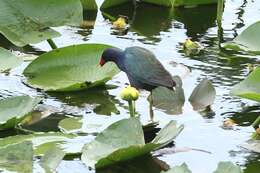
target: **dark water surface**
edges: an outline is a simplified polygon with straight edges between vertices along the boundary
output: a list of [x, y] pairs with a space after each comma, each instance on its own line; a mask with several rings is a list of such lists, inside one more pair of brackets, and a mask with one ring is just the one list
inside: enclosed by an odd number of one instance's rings
[[[155, 6], [138, 4], [136, 11], [132, 5], [128, 4], [121, 7], [102, 12], [85, 12], [84, 18], [91, 24], [87, 29], [71, 27], [60, 27], [56, 28], [63, 36], [53, 39], [59, 47], [75, 44], [86, 43], [104, 43], [123, 48], [131, 46], [141, 46], [152, 50], [172, 74], [184, 74], [183, 69], [173, 67], [174, 62], [187, 66], [192, 71], [182, 79], [185, 93], [186, 101], [193, 89], [205, 76], [212, 81], [217, 92], [215, 103], [212, 107], [214, 112], [210, 114], [203, 114], [192, 110], [190, 104], [186, 102], [181, 115], [169, 115], [160, 110], [155, 110], [155, 117], [162, 127], [170, 120], [177, 120], [179, 124], [184, 124], [185, 128], [175, 141], [177, 148], [188, 147], [209, 151], [213, 154], [197, 151], [183, 152], [161, 156], [159, 159], [166, 162], [171, 167], [185, 162], [194, 173], [209, 173], [215, 170], [219, 161], [231, 161], [240, 165], [246, 173], [260, 173], [260, 155], [243, 149], [238, 146], [249, 138], [253, 129], [249, 125], [260, 113], [260, 106], [253, 102], [229, 96], [230, 89], [247, 75], [247, 63], [256, 63], [260, 61], [260, 56], [254, 56], [232, 52], [221, 52], [218, 48], [218, 41], [216, 21], [216, 5], [185, 9], [167, 9]], [[24, 78], [21, 73], [28, 63], [26, 62], [21, 66], [11, 71], [9, 75], [5, 74], [0, 74], [0, 97], [25, 94], [45, 97], [44, 104], [52, 106], [59, 110], [57, 114], [52, 115], [37, 126], [35, 130], [44, 131], [57, 131], [57, 123], [65, 114], [74, 115], [81, 115], [83, 111], [96, 116], [119, 115], [117, 116], [127, 115], [126, 103], [119, 98], [118, 94], [128, 81], [125, 75], [121, 73], [114, 78], [110, 83], [119, 87], [109, 90], [99, 89], [70, 93], [44, 93], [25, 86], [22, 82]], [[223, 17], [224, 41], [231, 40], [245, 28], [260, 19], [260, 2], [248, 0], [227, 0]], [[136, 172], [154, 172], [159, 173], [162, 166], [158, 167], [158, 161], [147, 156], [121, 165], [116, 165], [105, 170], [100, 170], [96, 172]], [[49, 45], [45, 42], [23, 48], [17, 48], [0, 36], [0, 46], [11, 49], [17, 53], [40, 54], [44, 51], [50, 50]], [[201, 43], [206, 48], [199, 56], [188, 57], [183, 53], [181, 43], [189, 37]], [[88, 172], [88, 170], [78, 159], [74, 160], [67, 159], [63, 161], [59, 167], [59, 172], [69, 173]], [[107, 18], [116, 17], [120, 14], [129, 17], [130, 25], [128, 32], [118, 32], [112, 29], [112, 22]], [[137, 103], [137, 110], [143, 121], [149, 121], [148, 103], [146, 99], [148, 93], [143, 92]], [[239, 125], [234, 129], [228, 130], [222, 128], [223, 121], [227, 118], [233, 118]], [[102, 4], [102, 0], [98, 0], [98, 4]], [[6, 132], [0, 135], [6, 137]], [[15, 132], [8, 132], [9, 136]]]

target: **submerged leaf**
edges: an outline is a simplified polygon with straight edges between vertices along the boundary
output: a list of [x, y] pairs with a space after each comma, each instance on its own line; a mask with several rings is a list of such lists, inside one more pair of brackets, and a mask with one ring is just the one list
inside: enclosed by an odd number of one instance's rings
[[17, 66], [21, 64], [24, 61], [21, 58], [17, 57], [11, 53], [7, 50], [1, 47], [0, 48], [0, 72], [2, 72], [8, 70]]
[[260, 140], [257, 140], [251, 139], [247, 141], [241, 145], [242, 147], [254, 152], [260, 153]]
[[[182, 108], [184, 104], [185, 100], [184, 92], [182, 86], [182, 82], [180, 78], [181, 77], [176, 76], [175, 75], [174, 80], [176, 83], [176, 85], [175, 90], [171, 90], [167, 88], [163, 87], [158, 87], [153, 90], [152, 93], [152, 102], [154, 107], [164, 110], [166, 113], [171, 114], [181, 114], [182, 112]], [[151, 100], [150, 101], [151, 98], [149, 98], [150, 102]]]
[[186, 163], [181, 164], [183, 165], [177, 166], [176, 166], [165, 172], [164, 171], [160, 173], [191, 173], [191, 172], [186, 164]]
[[108, 63], [101, 68], [99, 65], [99, 61], [103, 51], [111, 46], [100, 44], [83, 44], [81, 45], [75, 45], [62, 48], [51, 51], [40, 56], [29, 65], [24, 71], [24, 75], [28, 78], [27, 82], [32, 86], [38, 88], [48, 91], [71, 91], [80, 90], [100, 85], [104, 85], [104, 83], [111, 79], [113, 76], [119, 72], [115, 64]]
[[189, 99], [189, 100], [192, 105], [194, 110], [202, 110], [209, 106], [213, 104], [215, 99], [216, 93], [216, 91], [214, 87], [211, 82], [207, 79], [203, 79], [195, 88], [192, 93]]
[[244, 98], [245, 98], [260, 102], [260, 67], [258, 67], [252, 72], [251, 72], [249, 76], [244, 80], [238, 84], [234, 86], [232, 90], [231, 89], [231, 94]]
[[0, 100], [0, 130], [4, 130], [6, 129], [13, 128], [23, 120], [29, 113], [33, 111], [34, 107], [42, 100], [39, 98], [32, 98], [29, 96], [18, 96], [14, 97], [10, 97], [5, 99]]
[[143, 131], [140, 121], [136, 118], [127, 119], [121, 120], [111, 125], [101, 133], [97, 136], [95, 140], [84, 146], [82, 156], [82, 161], [87, 165], [93, 168], [99, 168], [104, 167], [120, 162], [128, 160], [143, 155], [148, 154], [152, 151], [163, 146], [173, 140], [177, 136], [178, 132], [183, 127], [175, 128], [176, 123], [171, 122], [163, 129], [159, 133], [157, 138], [153, 142], [145, 144]]
[[23, 142], [15, 144], [11, 144], [0, 148], [0, 172], [6, 172], [4, 171], [10, 172], [8, 171], [23, 173], [29, 173], [33, 172], [33, 147], [31, 142], [27, 141]]
[[[14, 44], [21, 47], [31, 43], [33, 44], [45, 40], [55, 37], [59, 36], [61, 34], [48, 27], [54, 27], [64, 25], [64, 24], [79, 25], [82, 20], [82, 8], [81, 4], [79, 0], [68, 0], [64, 1], [50, 0], [39, 1], [31, 0], [0, 0], [0, 33], [2, 34], [9, 40]], [[34, 8], [39, 7], [41, 8]]]
[[231, 162], [219, 162], [216, 172], [215, 170], [214, 173], [242, 173], [242, 171], [240, 167], [236, 165], [235, 165]]
[[260, 21], [257, 22], [251, 25], [247, 28], [232, 41], [224, 44], [224, 48], [231, 49], [239, 51], [240, 50], [248, 51], [258, 53], [260, 53], [260, 42], [259, 44], [260, 36]]

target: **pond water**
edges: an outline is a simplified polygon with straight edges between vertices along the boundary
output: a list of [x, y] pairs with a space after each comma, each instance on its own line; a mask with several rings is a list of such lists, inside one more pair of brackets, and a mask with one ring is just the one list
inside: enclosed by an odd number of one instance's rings
[[[133, 46], [141, 46], [153, 51], [160, 60], [172, 74], [183, 74], [182, 68], [174, 67], [175, 63], [182, 64], [188, 67], [191, 71], [188, 75], [183, 76], [183, 86], [187, 100], [193, 89], [202, 79], [207, 78], [211, 80], [216, 89], [217, 95], [215, 103], [212, 107], [213, 112], [205, 114], [193, 111], [191, 105], [186, 101], [181, 115], [170, 115], [161, 110], [155, 109], [155, 119], [160, 122], [160, 126], [164, 125], [170, 120], [175, 120], [180, 124], [184, 124], [186, 129], [174, 140], [177, 148], [187, 147], [209, 151], [211, 154], [204, 152], [196, 151], [182, 152], [160, 156], [159, 159], [165, 162], [172, 167], [185, 162], [194, 173], [209, 173], [215, 170], [219, 161], [231, 161], [241, 166], [246, 173], [257, 173], [260, 169], [260, 155], [243, 149], [239, 145], [249, 139], [253, 130], [249, 125], [260, 113], [260, 105], [250, 101], [233, 97], [229, 93], [231, 88], [240, 81], [248, 74], [247, 63], [259, 63], [260, 56], [253, 56], [245, 54], [232, 52], [221, 52], [218, 47], [218, 29], [216, 25], [216, 5], [193, 8], [172, 10], [150, 5], [138, 4], [134, 14], [134, 7], [128, 4], [118, 8], [114, 8], [103, 13], [86, 11], [84, 17], [88, 22], [90, 26], [86, 29], [74, 27], [56, 27], [62, 36], [54, 40], [59, 47], [75, 44], [86, 43], [101, 43], [113, 45], [122, 48]], [[38, 131], [58, 131], [57, 124], [66, 115], [82, 115], [83, 112], [87, 112], [86, 116], [128, 116], [127, 103], [119, 98], [118, 94], [126, 85], [128, 81], [125, 74], [121, 73], [108, 82], [119, 87], [109, 90], [99, 89], [70, 93], [46, 93], [30, 88], [23, 84], [24, 77], [20, 74], [29, 62], [25, 62], [22, 66], [15, 69], [8, 74], [0, 74], [0, 97], [27, 94], [33, 96], [44, 96], [44, 105], [52, 106], [58, 112], [53, 114], [32, 128]], [[227, 0], [223, 18], [224, 40], [227, 41], [232, 39], [249, 25], [257, 21], [260, 17], [260, 3], [256, 1], [244, 0]], [[115, 167], [103, 172], [160, 172], [156, 166], [152, 164], [150, 158], [143, 158], [124, 165]], [[31, 54], [39, 54], [50, 49], [49, 45], [45, 42], [23, 48], [17, 48], [1, 37], [0, 46], [11, 49], [18, 54], [24, 53]], [[66, 158], [59, 167], [58, 172], [70, 173], [83, 172], [94, 172], [86, 167], [77, 159]], [[189, 57], [185, 56], [181, 44], [189, 37], [206, 47], [200, 55]], [[106, 17], [120, 15], [128, 16], [130, 23], [130, 29], [124, 33], [119, 33], [112, 29], [112, 23]], [[148, 93], [142, 92], [141, 97], [137, 102], [137, 110], [144, 122], [149, 121], [149, 105], [146, 99]], [[222, 129], [223, 121], [228, 118], [234, 119], [239, 125], [233, 129]], [[1, 132], [0, 136], [8, 136], [17, 132]], [[98, 0], [98, 4], [102, 4], [102, 0]]]

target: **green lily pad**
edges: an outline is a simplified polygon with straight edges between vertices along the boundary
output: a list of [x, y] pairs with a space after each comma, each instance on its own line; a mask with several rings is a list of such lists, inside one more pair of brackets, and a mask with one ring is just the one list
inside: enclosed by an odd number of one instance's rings
[[71, 91], [80, 90], [100, 85], [103, 85], [115, 75], [119, 72], [119, 71], [115, 64], [111, 63], [107, 63], [106, 65], [101, 68], [99, 65], [99, 61], [102, 54], [105, 49], [112, 46], [100, 44], [84, 44], [80, 45], [75, 45], [53, 50], [40, 56], [35, 60], [24, 70], [24, 74], [27, 78], [27, 83], [33, 87], [42, 89], [46, 91]]
[[184, 92], [182, 86], [182, 82], [180, 78], [181, 77], [176, 76], [175, 75], [174, 80], [176, 83], [176, 85], [175, 90], [171, 90], [167, 88], [163, 87], [158, 87], [152, 91], [152, 102], [154, 107], [164, 110], [166, 113], [171, 114], [181, 114], [182, 112], [182, 108], [184, 104], [185, 100]]
[[45, 172], [48, 173], [56, 172], [56, 169], [61, 161], [64, 157], [65, 156], [65, 152], [58, 148], [54, 147], [47, 151], [41, 159], [40, 161], [40, 165], [44, 168]]
[[160, 173], [191, 173], [191, 172], [188, 167], [184, 162], [182, 165], [178, 166], [176, 166], [165, 172], [163, 171]]
[[259, 153], [260, 153], [260, 140], [257, 140], [251, 139], [247, 141], [241, 145], [242, 147], [254, 152]]
[[27, 141], [16, 144], [11, 144], [7, 146], [3, 147], [0, 148], [0, 156], [1, 154], [0, 161], [0, 172], [5, 172], [5, 171], [9, 172], [10, 170], [11, 172], [28, 173], [33, 172], [33, 147], [31, 142]]
[[158, 135], [153, 142], [145, 144], [143, 131], [140, 121], [136, 118], [127, 119], [121, 120], [111, 125], [96, 137], [95, 140], [85, 145], [83, 149], [82, 157], [82, 161], [87, 165], [94, 168], [99, 168], [108, 166], [116, 163], [128, 160], [143, 155], [148, 154], [152, 151], [157, 149], [163, 146], [167, 143], [175, 138], [177, 133], [174, 131], [181, 131], [182, 127], [176, 127], [176, 123], [171, 120], [170, 125], [167, 125], [166, 128], [161, 130]]
[[219, 162], [216, 172], [215, 170], [213, 173], [242, 173], [242, 171], [240, 167], [236, 165], [235, 165], [231, 162]]
[[260, 45], [259, 41], [260, 37], [260, 21], [257, 22], [251, 25], [247, 28], [232, 41], [224, 44], [223, 47], [228, 49], [232, 49], [237, 51], [242, 50], [251, 52], [260, 53]]
[[8, 145], [25, 141], [31, 141], [33, 144], [34, 150], [34, 154], [37, 156], [41, 156], [45, 154], [48, 150], [54, 147], [56, 147], [63, 150], [66, 154], [67, 155], [73, 154], [77, 154], [81, 153], [82, 148], [85, 143], [89, 142], [89, 139], [85, 138], [76, 137], [75, 135], [72, 135], [60, 133], [34, 133], [36, 134], [26, 135], [22, 135], [12, 136], [0, 139], [0, 147], [4, 147]]
[[[83, 18], [82, 11], [82, 6], [80, 0], [68, 0], [64, 1], [50, 0], [39, 1], [31, 0], [0, 0], [0, 33], [2, 34], [9, 40], [14, 44], [21, 47], [31, 43], [31, 44], [38, 43], [44, 40], [59, 36], [61, 35], [54, 30], [49, 28], [59, 26], [66, 24], [79, 26]], [[34, 8], [39, 7], [41, 8]]]
[[111, 8], [112, 7], [120, 5], [126, 3], [130, 1], [133, 1], [131, 0], [104, 0], [103, 4], [101, 5], [101, 9]]
[[244, 80], [238, 84], [233, 87], [231, 91], [231, 94], [234, 95], [244, 98], [245, 98], [256, 101], [260, 102], [260, 67], [258, 67], [252, 72], [251, 72], [249, 76]]
[[212, 105], [214, 102], [216, 94], [216, 91], [214, 87], [211, 82], [207, 79], [203, 79], [195, 88], [192, 93], [190, 97], [189, 96], [189, 100], [191, 104], [192, 105], [194, 110], [202, 110], [206, 108], [208, 106]]
[[84, 10], [97, 10], [98, 7], [95, 0], [81, 0], [82, 5]]
[[11, 53], [7, 50], [1, 47], [0, 48], [0, 72], [2, 72], [10, 69], [16, 67], [22, 63], [23, 61], [22, 59], [17, 57]]
[[5, 99], [0, 100], [0, 130], [4, 130], [6, 129], [13, 128], [21, 122], [35, 107], [41, 100], [40, 98], [32, 98], [29, 96], [18, 96], [14, 97], [10, 97]]
[[187, 6], [193, 6], [209, 4], [215, 4], [219, 1], [217, 0], [159, 0], [161, 1], [155, 0], [141, 0], [144, 2], [153, 4], [163, 6], [170, 7]]

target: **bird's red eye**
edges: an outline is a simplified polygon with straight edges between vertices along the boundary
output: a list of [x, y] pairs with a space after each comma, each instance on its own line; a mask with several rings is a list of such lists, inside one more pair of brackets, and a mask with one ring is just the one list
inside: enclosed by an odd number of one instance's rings
[[107, 62], [101, 57], [100, 62], [99, 63], [101, 67]]

